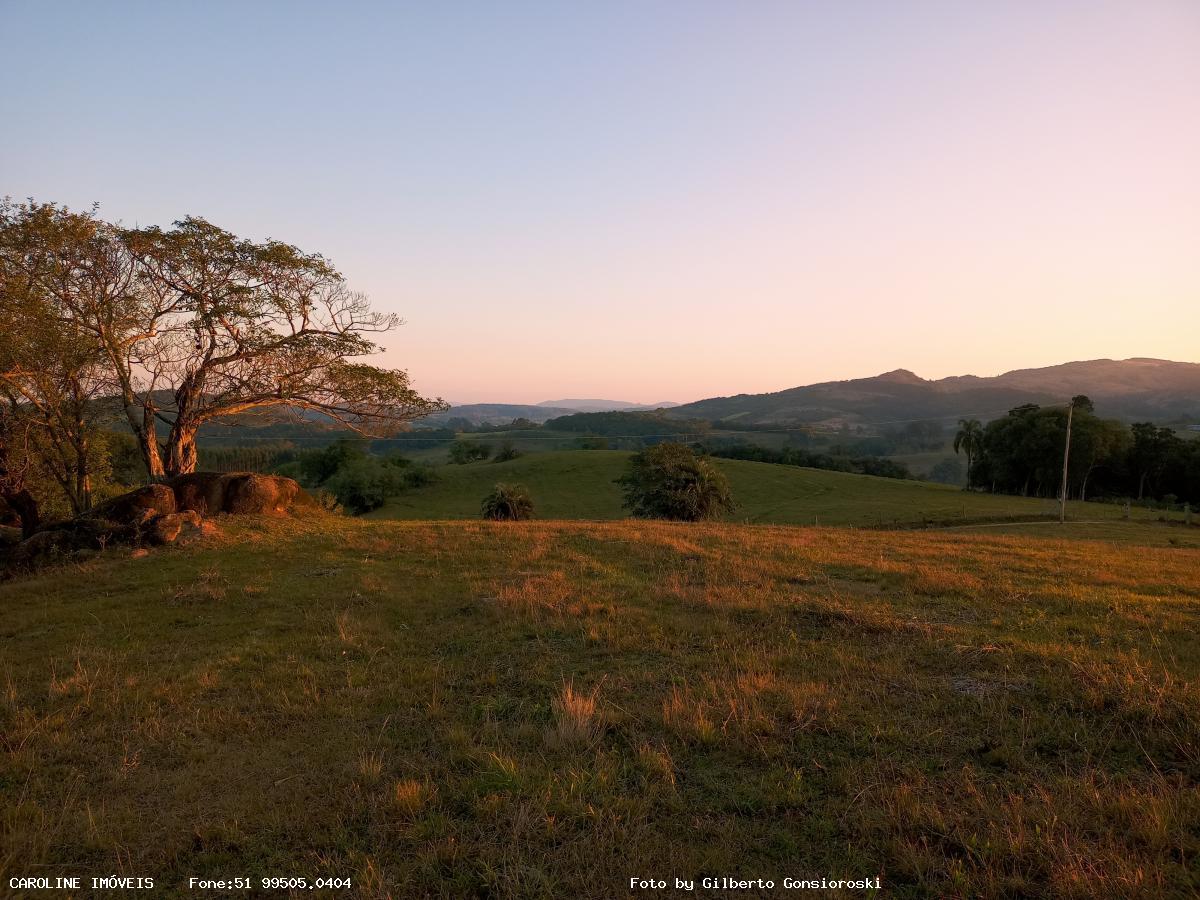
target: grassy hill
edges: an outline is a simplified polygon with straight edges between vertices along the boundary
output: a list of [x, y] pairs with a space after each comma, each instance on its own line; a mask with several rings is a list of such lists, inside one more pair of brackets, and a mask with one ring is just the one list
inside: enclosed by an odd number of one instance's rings
[[888, 897], [1151, 897], [1195, 895], [1200, 825], [1200, 551], [981, 534], [612, 522], [504, 524], [375, 522], [331, 518], [308, 522], [226, 521], [223, 535], [135, 560], [115, 549], [83, 564], [1, 584], [0, 874], [153, 874], [156, 896], [185, 896], [188, 875], [351, 877], [354, 888], [337, 896], [628, 897], [630, 877], [758, 877], [881, 878]]
[[[719, 458], [715, 463], [728, 475], [739, 508], [729, 520], [758, 523], [874, 526], [1038, 516], [1057, 513], [1052, 501], [965, 492], [949, 486]], [[397, 497], [369, 517], [400, 519], [441, 519], [478, 518], [480, 502], [496, 482], [517, 482], [529, 487], [539, 519], [623, 519], [620, 488], [613, 481], [624, 473], [629, 453], [616, 451], [562, 451], [529, 454], [507, 462], [438, 467], [439, 482]], [[1078, 519], [1117, 519], [1123, 515], [1123, 508], [1106, 503], [1069, 503], [1069, 515]], [[1140, 519], [1156, 519], [1159, 513], [1137, 508], [1133, 513]]]

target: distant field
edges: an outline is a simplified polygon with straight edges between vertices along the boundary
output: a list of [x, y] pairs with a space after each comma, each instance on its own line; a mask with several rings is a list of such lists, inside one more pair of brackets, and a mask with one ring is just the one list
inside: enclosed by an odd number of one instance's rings
[[[1058, 513], [1053, 501], [966, 492], [950, 486], [735, 460], [715, 460], [728, 476], [739, 508], [728, 520], [757, 523], [879, 526], [1044, 516]], [[613, 482], [624, 472], [629, 453], [617, 451], [562, 451], [529, 454], [507, 462], [440, 466], [440, 482], [403, 495], [371, 514], [371, 518], [414, 519], [478, 518], [480, 502], [496, 482], [512, 481], [529, 487], [540, 519], [615, 519], [624, 517], [619, 486]], [[1124, 508], [1109, 504], [1070, 503], [1069, 516], [1089, 520], [1121, 518]], [[1135, 508], [1135, 518], [1156, 520], [1160, 513]]]
[[350, 892], [297, 891], [296, 896], [567, 898], [629, 897], [629, 877], [882, 878], [884, 897], [1189, 897], [1200, 887], [1200, 551], [960, 532], [573, 522], [515, 524], [383, 522], [328, 518], [312, 521], [223, 521], [224, 535], [131, 561], [128, 550], [0, 585], [0, 884], [17, 874], [154, 875], [154, 896], [185, 896], [188, 875], [350, 877]]

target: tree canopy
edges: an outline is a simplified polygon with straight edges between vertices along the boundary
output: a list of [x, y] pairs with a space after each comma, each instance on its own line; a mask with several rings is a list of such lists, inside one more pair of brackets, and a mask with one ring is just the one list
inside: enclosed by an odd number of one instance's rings
[[277, 240], [255, 241], [239, 237], [199, 217], [186, 217], [170, 227], [123, 228], [100, 220], [93, 211], [75, 212], [58, 205], [4, 201], [0, 211], [0, 269], [3, 307], [0, 311], [0, 384], [10, 409], [38, 415], [51, 450], [61, 446], [56, 467], [66, 479], [70, 465], [87, 470], [86, 420], [98, 397], [111, 398], [123, 412], [153, 479], [194, 471], [197, 462], [196, 437], [204, 423], [225, 421], [256, 409], [276, 416], [346, 427], [373, 438], [392, 435], [406, 422], [448, 406], [417, 394], [404, 370], [379, 367], [363, 360], [382, 350], [377, 337], [403, 324], [396, 315], [374, 311], [365, 295], [352, 291], [329, 260]]
[[735, 506], [727, 479], [706, 457], [699, 456], [687, 445], [676, 443], [660, 443], [631, 456], [628, 473], [618, 480], [625, 495], [624, 505], [634, 516], [687, 521], [714, 519], [734, 510]]

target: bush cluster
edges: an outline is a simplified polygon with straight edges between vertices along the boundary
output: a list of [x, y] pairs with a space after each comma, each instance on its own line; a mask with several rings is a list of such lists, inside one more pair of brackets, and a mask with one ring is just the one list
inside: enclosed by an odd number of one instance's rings
[[296, 460], [278, 467], [277, 474], [293, 476], [307, 488], [318, 488], [332, 495], [340, 505], [353, 514], [360, 515], [380, 507], [390, 498], [408, 490], [426, 485], [437, 479], [433, 471], [399, 455], [380, 457], [368, 454], [365, 441], [340, 440], [321, 450], [307, 451]]

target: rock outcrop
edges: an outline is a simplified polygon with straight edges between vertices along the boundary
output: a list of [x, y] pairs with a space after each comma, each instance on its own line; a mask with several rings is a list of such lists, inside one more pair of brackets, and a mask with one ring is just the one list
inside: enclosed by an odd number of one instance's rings
[[314, 506], [313, 502], [295, 480], [286, 477], [251, 473], [192, 473], [171, 479], [164, 483], [174, 491], [177, 510], [194, 510], [202, 515], [235, 514], [285, 515], [298, 508]]
[[32, 569], [47, 562], [75, 557], [116, 544], [161, 546], [175, 542], [182, 535], [202, 533], [205, 529], [204, 517], [222, 514], [282, 516], [299, 509], [316, 508], [316, 504], [292, 478], [252, 473], [193, 473], [141, 487], [101, 504], [84, 516], [50, 525], [19, 543], [0, 544], [0, 568], [8, 573]]

